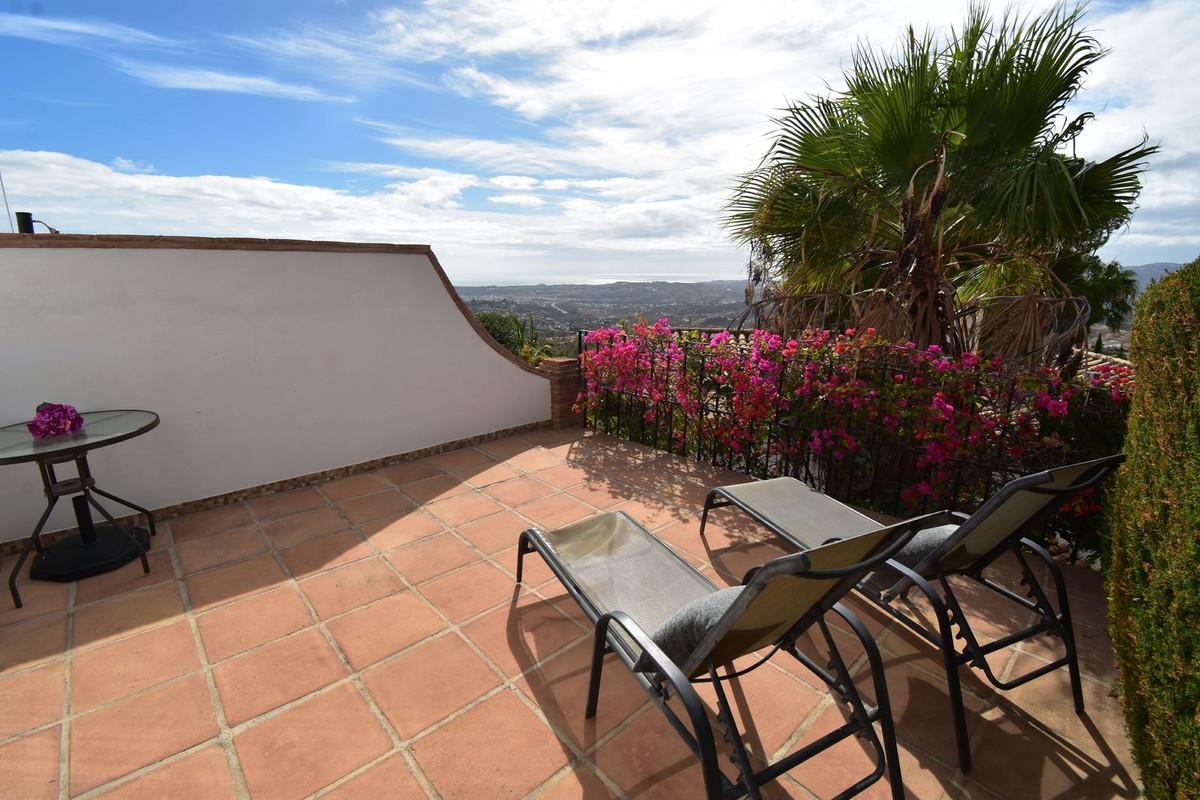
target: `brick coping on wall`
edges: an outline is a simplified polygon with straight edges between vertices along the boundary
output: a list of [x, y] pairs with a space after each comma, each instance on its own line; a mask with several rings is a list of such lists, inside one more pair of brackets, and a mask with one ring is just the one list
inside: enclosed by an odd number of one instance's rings
[[423, 255], [427, 257], [454, 304], [479, 337], [501, 356], [524, 371], [545, 379], [546, 375], [527, 364], [494, 339], [465, 304], [448, 278], [430, 245], [285, 239], [225, 237], [170, 236], [113, 234], [0, 234], [0, 248], [93, 249], [154, 249], [289, 252], [309, 252]]
[[[403, 453], [250, 487], [152, 510], [158, 522], [187, 514], [241, 502], [248, 499], [335, 480], [397, 464], [417, 460], [442, 453], [525, 432], [550, 427], [552, 422], [548, 420], [508, 428]], [[0, 543], [0, 555], [17, 554], [28, 536]], [[45, 533], [41, 536], [43, 543], [50, 544], [76, 532], [76, 527]], [[140, 518], [141, 515], [117, 517], [122, 521]]]

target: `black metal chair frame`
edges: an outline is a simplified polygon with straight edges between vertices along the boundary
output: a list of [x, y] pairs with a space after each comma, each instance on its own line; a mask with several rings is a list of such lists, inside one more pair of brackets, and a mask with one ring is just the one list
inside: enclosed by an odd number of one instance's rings
[[[840, 602], [815, 604], [761, 659], [740, 670], [707, 663], [707, 676], [689, 680], [680, 666], [671, 660], [637, 622], [621, 611], [601, 612], [574, 582], [569, 571], [535, 528], [521, 533], [517, 551], [516, 581], [522, 581], [524, 555], [537, 552], [596, 627], [585, 717], [591, 719], [596, 713], [605, 655], [614, 652], [665, 715], [669, 723], [700, 762], [708, 800], [735, 800], [742, 797], [760, 800], [760, 787], [852, 735], [870, 744], [875, 765], [873, 771], [835, 797], [853, 797], [888, 774], [893, 799], [905, 797], [887, 688], [878, 647], [861, 620]], [[722, 684], [750, 672], [767, 662], [777, 650], [783, 650], [822, 680], [851, 713], [851, 719], [838, 728], [758, 771], [753, 767]], [[859, 693], [823, 616], [830, 609], [850, 627], [867, 655], [875, 693], [876, 705], [868, 705]], [[731, 759], [740, 774], [731, 782], [720, 769], [711, 722], [692, 682], [713, 684], [717, 701], [717, 720], [732, 748]], [[818, 579], [841, 578], [862, 573], [864, 567], [880, 565], [915, 535], [915, 526], [881, 554], [848, 568], [797, 572], [797, 576]], [[825, 668], [797, 649], [797, 639], [814, 625], [820, 632], [830, 659]], [[773, 562], [749, 571], [743, 585], [758, 577], [769, 580]], [[687, 717], [686, 724], [667, 703], [673, 693], [680, 702]], [[622, 630], [643, 652], [633, 652], [613, 628]], [[641, 671], [636, 665], [644, 657], [654, 669]], [[878, 721], [881, 737], [873, 727]], [[802, 553], [785, 559], [803, 558]]]
[[[967, 773], [973, 767], [958, 668], [964, 664], [979, 669], [991, 685], [1001, 690], [1013, 689], [1066, 665], [1068, 670], [1076, 713], [1084, 713], [1083, 693], [1067, 590], [1061, 567], [1044, 547], [1026, 535], [1054, 514], [1060, 504], [1050, 502], [996, 546], [965, 569], [944, 571], [934, 562], [932, 581], [892, 558], [885, 563], [911, 583], [896, 596], [862, 582], [856, 587], [860, 594], [939, 650], [945, 667], [960, 768]], [[952, 574], [967, 578], [1039, 616], [1035, 624], [981, 645], [947, 579]], [[1060, 658], [1005, 681], [999, 678], [989, 665], [986, 656], [1046, 632], [1063, 640], [1065, 654]], [[1123, 458], [1105, 459], [1074, 484], [1057, 490], [1034, 485], [1022, 487], [1022, 491], [1067, 498], [1100, 483]], [[1008, 551], [1014, 554], [1022, 572], [1021, 584], [1027, 588], [1025, 597], [984, 576], [983, 572]], [[893, 599], [904, 596], [915, 587], [928, 602], [938, 622], [935, 630], [892, 604]], [[792, 537], [767, 521], [764, 517], [714, 489], [706, 498], [700, 535], [710, 509], [735, 505], [777, 534], [791, 541]], [[1057, 609], [1034, 572], [1030, 556], [1043, 564], [1052, 578]], [[964, 513], [952, 512], [959, 523], [969, 518]], [[961, 651], [955, 640], [964, 642]]]

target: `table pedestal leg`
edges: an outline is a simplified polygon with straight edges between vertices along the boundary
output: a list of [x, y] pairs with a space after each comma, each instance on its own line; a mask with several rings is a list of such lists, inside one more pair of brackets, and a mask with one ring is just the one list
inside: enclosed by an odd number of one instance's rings
[[96, 540], [96, 532], [86, 496], [82, 494], [72, 498], [72, 503], [81, 541], [86, 545], [94, 544]]
[[[10, 576], [9, 585], [16, 607], [23, 607], [16, 585], [17, 576], [32, 550], [38, 551], [29, 570], [32, 579], [67, 582], [114, 570], [136, 558], [140, 559], [145, 574], [150, 571], [147, 555], [150, 535], [156, 532], [153, 516], [149, 511], [96, 488], [84, 454], [72, 457], [78, 469], [78, 478], [59, 481], [55, 476], [53, 463], [39, 463], [48, 504], [34, 531], [26, 542], [22, 552]], [[79, 532], [47, 546], [41, 545], [40, 534], [58, 497], [73, 495], [72, 503]], [[147, 515], [150, 531], [120, 523], [92, 496], [94, 492]], [[96, 527], [92, 515], [93, 508], [104, 517], [109, 525]]]

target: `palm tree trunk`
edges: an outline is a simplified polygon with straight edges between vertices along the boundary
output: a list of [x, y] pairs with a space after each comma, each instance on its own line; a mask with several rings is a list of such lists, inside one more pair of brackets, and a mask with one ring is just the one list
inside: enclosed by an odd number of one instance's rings
[[[902, 241], [897, 260], [897, 284], [893, 289], [905, 317], [910, 339], [922, 348], [935, 344], [956, 355], [958, 349], [953, 328], [953, 319], [955, 299], [953, 286], [945, 279], [945, 266], [935, 235], [947, 194], [945, 175], [946, 143], [943, 137], [933, 158], [914, 173], [900, 211]], [[935, 178], [918, 196], [917, 181], [919, 175], [927, 166], [936, 166]]]

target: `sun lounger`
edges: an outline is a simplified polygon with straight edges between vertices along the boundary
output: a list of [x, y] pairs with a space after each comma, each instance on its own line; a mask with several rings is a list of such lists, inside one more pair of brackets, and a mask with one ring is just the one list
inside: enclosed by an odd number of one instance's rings
[[[862, 622], [838, 602], [858, 581], [902, 547], [921, 528], [946, 522], [943, 513], [879, 529], [768, 562], [743, 586], [721, 589], [629, 516], [619, 512], [599, 515], [551, 532], [529, 529], [519, 537], [517, 579], [521, 580], [524, 555], [538, 552], [596, 628], [586, 718], [596, 713], [606, 653], [614, 652], [652, 697], [699, 760], [709, 800], [729, 800], [745, 796], [758, 799], [761, 786], [849, 736], [860, 736], [874, 749], [875, 769], [837, 796], [850, 797], [875, 782], [887, 771], [894, 797], [903, 797], [895, 740], [878, 650]], [[763, 664], [779, 649], [801, 662], [845, 702], [853, 714], [846, 724], [774, 763], [757, 770], [737, 729], [724, 685]], [[857, 635], [868, 657], [877, 704], [864, 703], [824, 619], [827, 612], [835, 613]], [[717, 699], [716, 720], [732, 747], [731, 757], [740, 773], [732, 781], [721, 772], [709, 714], [691, 683], [712, 682]], [[796, 648], [796, 638], [815, 628], [828, 652], [828, 663], [818, 664]], [[733, 661], [748, 655], [759, 655], [754, 663], [735, 672]], [[682, 703], [686, 722], [665, 702], [673, 695]]]
[[[857, 586], [861, 593], [918, 635], [940, 649], [947, 677], [960, 765], [965, 772], [972, 766], [958, 669], [964, 664], [979, 668], [994, 687], [1008, 690], [1064, 666], [1068, 667], [1076, 711], [1083, 711], [1083, 698], [1068, 598], [1061, 568], [1046, 550], [1027, 535], [1072, 496], [1099, 483], [1125, 459], [1120, 454], [1036, 473], [1010, 481], [970, 515], [954, 513], [948, 525], [925, 526], [910, 542]], [[840, 504], [790, 477], [714, 488], [706, 497], [701, 526], [701, 537], [711, 509], [733, 504], [781, 537], [804, 549], [834, 531], [819, 518]], [[984, 644], [978, 639], [947, 577], [958, 574], [1013, 602], [1018, 609], [1038, 615], [1035, 624]], [[1018, 676], [1000, 679], [987, 661], [987, 655], [1047, 632], [1063, 640], [1065, 655]], [[1026, 597], [983, 574], [1004, 553], [1012, 553], [1020, 566]], [[937, 622], [934, 626], [907, 612], [898, 601], [914, 587], [925, 597]], [[1041, 563], [1053, 582], [1054, 603], [1039, 578], [1033, 564]], [[863, 517], [865, 530], [877, 524]]]

